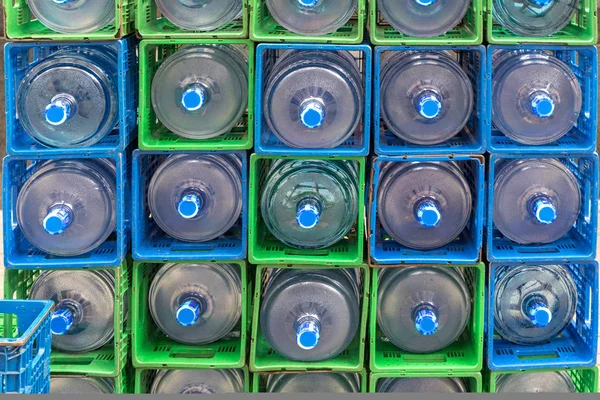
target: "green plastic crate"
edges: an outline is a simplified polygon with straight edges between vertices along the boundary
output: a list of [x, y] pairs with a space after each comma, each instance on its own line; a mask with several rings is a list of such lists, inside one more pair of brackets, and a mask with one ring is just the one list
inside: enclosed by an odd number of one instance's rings
[[475, 45], [483, 43], [483, 19], [484, 9], [483, 0], [472, 0], [471, 5], [461, 23], [453, 29], [440, 36], [429, 38], [412, 37], [395, 30], [384, 18], [382, 14], [377, 10], [377, 0], [369, 0], [369, 28], [371, 41], [373, 45], [416, 45], [420, 46], [427, 45], [447, 46], [470, 45]]
[[[112, 341], [101, 348], [90, 352], [78, 354], [66, 353], [53, 349], [51, 355], [51, 373], [64, 373], [102, 377], [116, 377], [127, 363], [129, 346], [129, 334], [126, 323], [128, 310], [125, 299], [129, 298], [130, 278], [131, 270], [126, 259], [120, 267], [109, 269], [115, 273], [115, 287], [114, 328], [115, 336]], [[5, 299], [27, 299], [32, 285], [35, 280], [43, 270], [29, 270], [5, 269]], [[103, 268], [90, 268], [90, 270], [103, 270]]]
[[253, 41], [260, 42], [267, 42], [308, 43], [356, 44], [362, 43], [366, 17], [366, 0], [358, 0], [357, 10], [354, 16], [343, 26], [336, 31], [326, 35], [318, 36], [308, 36], [300, 35], [290, 31], [278, 24], [270, 14], [267, 7], [265, 0], [250, 0], [250, 37]]
[[431, 378], [436, 377], [463, 378], [467, 384], [469, 393], [483, 393], [482, 380], [482, 376], [480, 372], [462, 373], [439, 372], [421, 373], [417, 372], [403, 373], [395, 372], [397, 373], [371, 373], [369, 383], [369, 393], [376, 393], [377, 384], [380, 379], [393, 378]]
[[144, 38], [179, 38], [183, 39], [188, 38], [225, 39], [243, 39], [248, 38], [249, 24], [248, 22], [249, 16], [247, 0], [243, 0], [243, 9], [241, 17], [212, 31], [196, 31], [186, 30], [176, 26], [163, 16], [157, 8], [155, 0], [135, 0], [137, 4], [136, 17], [136, 26], [140, 35]]
[[[369, 290], [369, 270], [365, 264], [352, 266], [298, 265], [259, 265], [256, 270], [253, 318], [250, 346], [250, 352], [249, 367], [252, 372], [315, 371], [360, 372], [364, 367], [367, 318], [368, 314]], [[276, 353], [266, 340], [260, 326], [259, 319], [264, 279], [263, 272], [273, 268], [316, 269], [341, 268], [359, 268], [362, 272], [362, 299], [361, 320], [358, 332], [348, 347], [339, 355], [329, 360], [313, 362], [305, 362], [288, 360]]]
[[61, 33], [51, 30], [40, 23], [32, 14], [26, 0], [2, 0], [5, 11], [5, 34], [8, 39], [56, 40], [66, 41], [75, 40], [79, 41], [120, 39], [120, 38], [135, 31], [134, 23], [135, 5], [135, 0], [115, 0], [115, 19], [112, 23], [105, 26], [99, 30], [94, 32], [81, 34], [67, 34]]
[[[566, 370], [572, 379], [574, 383], [578, 393], [598, 393], [598, 381], [599, 377], [598, 372], [598, 367], [594, 367], [592, 368], [577, 368]], [[500, 375], [513, 374], [523, 374], [541, 372], [561, 371], [561, 369], [542, 369], [540, 370], [533, 370], [524, 372], [522, 371], [488, 371], [486, 375], [486, 391], [490, 393], [496, 393], [496, 383], [497, 379]]]
[[[150, 392], [150, 388], [155, 374], [157, 371], [157, 369], [135, 369], [135, 379], [134, 392], [132, 393], [139, 394], [146, 394]], [[242, 368], [244, 375], [244, 389], [246, 393], [250, 393], [250, 378], [248, 370], [246, 367]], [[180, 368], [183, 369], [201, 369], [199, 368]], [[175, 368], [159, 368], [162, 369], [177, 369]]]
[[[282, 372], [272, 372], [268, 373], [256, 373], [252, 374], [252, 393], [264, 393], [266, 389], [266, 380], [269, 375], [277, 374]], [[366, 393], [367, 385], [367, 373], [365, 369], [364, 369], [357, 373], [360, 375], [360, 387], [361, 385], [360, 393]], [[314, 374], [337, 372], [335, 371], [312, 371], [309, 373], [316, 373]]]
[[[204, 345], [187, 345], [176, 342], [165, 335], [155, 324], [148, 307], [148, 298], [151, 282], [163, 263], [135, 261], [133, 268], [133, 279], [132, 292], [133, 296], [132, 313], [133, 334], [132, 359], [134, 368], [171, 368], [175, 369], [216, 368], [240, 368], [245, 364], [246, 356], [247, 330], [247, 313], [241, 312], [240, 324], [232, 331], [240, 333], [235, 337], [225, 338], [213, 343]], [[203, 261], [188, 261], [179, 263], [224, 263], [237, 265], [240, 269], [242, 285], [242, 310], [246, 310], [247, 300], [247, 270], [245, 261], [217, 261], [213, 262]]]
[[483, 365], [485, 282], [485, 264], [481, 264], [460, 267], [464, 274], [472, 295], [472, 310], [470, 319], [465, 330], [458, 340], [443, 350], [427, 354], [415, 354], [406, 352], [385, 339], [377, 324], [377, 306], [379, 269], [373, 269], [371, 296], [370, 321], [369, 331], [370, 343], [370, 371], [375, 372], [387, 373], [396, 372], [424, 372], [428, 371], [461, 373], [466, 372], [477, 372], [481, 370]]
[[493, 16], [492, 8], [493, 0], [487, 0], [486, 23], [487, 41], [491, 44], [520, 44], [525, 43], [548, 44], [579, 45], [595, 45], [597, 41], [597, 0], [580, 0], [578, 10], [568, 25], [558, 32], [550, 36], [542, 37], [528, 37], [517, 35], [513, 33], [496, 22]]
[[260, 201], [262, 189], [270, 163], [274, 160], [282, 158], [278, 156], [268, 156], [252, 154], [250, 159], [249, 218], [249, 261], [254, 264], [289, 264], [293, 263], [302, 264], [333, 265], [355, 265], [363, 263], [363, 257], [365, 218], [364, 202], [365, 182], [365, 157], [318, 156], [310, 157], [295, 156], [283, 157], [289, 159], [338, 160], [355, 161], [359, 164], [358, 207], [357, 223], [347, 236], [327, 249], [311, 250], [296, 249], [286, 245], [275, 238], [268, 230], [262, 218], [260, 207]]
[[[162, 151], [185, 150], [243, 150], [252, 148], [254, 127], [254, 61], [255, 57], [254, 44], [250, 40], [194, 39], [151, 39], [141, 41], [139, 49], [139, 58], [140, 72], [139, 79], [140, 89], [138, 114], [139, 136], [139, 148], [143, 150], [157, 150]], [[248, 107], [247, 112], [240, 120], [231, 132], [214, 138], [203, 140], [196, 140], [181, 137], [169, 131], [156, 117], [151, 100], [151, 94], [152, 80], [162, 61], [174, 53], [181, 47], [187, 45], [201, 45], [204, 44], [224, 44], [245, 46], [247, 50], [248, 62]]]

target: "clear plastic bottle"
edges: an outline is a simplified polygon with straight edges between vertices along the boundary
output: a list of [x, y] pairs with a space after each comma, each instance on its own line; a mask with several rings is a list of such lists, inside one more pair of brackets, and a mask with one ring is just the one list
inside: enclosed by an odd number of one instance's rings
[[551, 372], [540, 372], [528, 373], [506, 374], [501, 375], [497, 378], [496, 385], [496, 392], [517, 393], [572, 393], [577, 391], [572, 379], [566, 371], [553, 371]]
[[244, 378], [243, 371], [238, 369], [200, 369], [198, 370], [158, 370], [151, 387], [150, 393], [155, 394], [183, 394], [187, 395], [204, 394], [235, 393], [244, 393]]
[[313, 160], [281, 160], [272, 162], [261, 193], [261, 210], [263, 219], [268, 229], [277, 239], [290, 246], [303, 249], [319, 249], [331, 246], [344, 237], [356, 223], [356, 218], [358, 211], [358, 172], [356, 163], [345, 161]]
[[99, 246], [114, 232], [116, 225], [116, 169], [113, 161], [106, 159], [62, 159], [46, 162], [30, 176], [22, 187], [17, 198], [16, 207], [17, 222], [24, 235], [34, 246], [47, 253], [59, 256], [76, 256], [90, 252]]
[[568, 25], [577, 11], [580, 3], [579, 0], [529, 0], [525, 1], [503, 0], [494, 0], [492, 10], [493, 18], [497, 21], [505, 28], [518, 35], [530, 37], [538, 37], [549, 36], [561, 30]]
[[282, 374], [271, 374], [267, 376], [266, 388], [265, 392], [273, 393], [360, 393], [360, 376], [355, 373], [342, 373], [326, 372], [324, 373], [304, 373]]
[[358, 3], [357, 0], [266, 0], [266, 4], [271, 15], [277, 22], [288, 30], [300, 35], [311, 36], [317, 36], [329, 34], [337, 30], [347, 23], [356, 12]]
[[389, 378], [381, 379], [377, 384], [377, 392], [382, 393], [430, 393], [464, 393], [468, 392], [467, 387], [463, 379], [461, 378], [432, 377], [430, 378]]
[[48, 28], [59, 33], [72, 34], [80, 34], [94, 32], [114, 21], [116, 13], [114, 0], [26, 0], [28, 6], [34, 18]]
[[175, 25], [186, 30], [204, 31], [208, 31], [217, 29], [240, 17], [242, 13], [242, 8], [243, 4], [242, 0], [156, 0], [156, 5], [162, 15]]
[[50, 381], [50, 394], [115, 394], [114, 379], [108, 378], [101, 378], [67, 375], [69, 376], [52, 375]]

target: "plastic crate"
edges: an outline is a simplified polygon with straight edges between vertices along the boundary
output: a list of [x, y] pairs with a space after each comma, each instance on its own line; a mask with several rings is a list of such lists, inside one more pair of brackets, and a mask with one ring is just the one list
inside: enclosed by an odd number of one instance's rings
[[[65, 154], [58, 157], [51, 154], [46, 154], [35, 156], [6, 156], [3, 161], [3, 199], [4, 258], [5, 268], [11, 268], [32, 269], [39, 268], [45, 269], [105, 267], [119, 266], [124, 260], [129, 248], [130, 214], [130, 186], [131, 166], [128, 151], [120, 153], [77, 154]], [[16, 203], [18, 194], [26, 181], [45, 161], [60, 159], [100, 159], [98, 158], [110, 159], [116, 166], [116, 228], [106, 241], [95, 249], [83, 255], [70, 257], [66, 256], [56, 256], [45, 253], [34, 246], [24, 236], [18, 224], [16, 216]]]
[[[254, 44], [248, 40], [170, 39], [152, 39], [142, 41], [139, 48], [140, 66], [139, 85], [140, 95], [138, 114], [139, 114], [139, 149], [146, 150], [172, 151], [177, 150], [239, 150], [252, 149], [254, 126]], [[157, 118], [151, 100], [151, 89], [154, 76], [163, 61], [176, 52], [183, 46], [196, 45], [211, 45], [211, 44], [234, 45], [244, 46], [247, 50], [248, 64], [248, 99], [247, 112], [230, 132], [211, 139], [198, 140], [181, 137], [168, 130]]]
[[[487, 131], [490, 136], [487, 138], [488, 148], [491, 152], [508, 153], [558, 153], [581, 152], [590, 153], [595, 151], [597, 139], [598, 119], [598, 52], [595, 46], [579, 47], [541, 45], [501, 46], [489, 46], [487, 60], [489, 77], [488, 82], [488, 97], [490, 101], [488, 108], [488, 118], [491, 123], [491, 128]], [[500, 51], [510, 51], [519, 50], [541, 51], [554, 56], [565, 63], [576, 76], [582, 91], [582, 107], [576, 124], [566, 135], [551, 143], [544, 145], [527, 145], [514, 141], [497, 129], [492, 120], [492, 110], [493, 56]]]
[[249, 367], [252, 372], [285, 371], [324, 371], [347, 372], [360, 372], [363, 368], [365, 357], [366, 332], [369, 296], [369, 283], [370, 275], [367, 265], [346, 266], [342, 268], [360, 269], [362, 278], [361, 287], [362, 294], [361, 303], [361, 320], [359, 328], [354, 338], [348, 347], [339, 355], [329, 360], [309, 362], [287, 360], [277, 353], [269, 344], [265, 338], [259, 322], [260, 310], [264, 287], [266, 270], [275, 268], [318, 269], [341, 268], [338, 266], [331, 266], [321, 265], [317, 266], [297, 265], [260, 265], [256, 267], [255, 291], [253, 301], [252, 331], [251, 335]]
[[74, 377], [80, 377], [93, 378], [106, 379], [113, 382], [115, 388], [113, 394], [130, 394], [134, 392], [131, 386], [133, 378], [130, 374], [124, 371], [120, 372], [118, 376], [113, 378], [100, 377], [91, 375], [82, 375], [67, 373], [62, 374], [54, 373], [51, 374], [52, 378], [62, 376], [71, 378]]
[[[497, 278], [495, 273], [500, 266], [517, 267], [523, 264], [490, 264], [490, 274], [488, 299], [486, 345], [487, 343], [487, 363], [490, 370], [522, 370], [546, 368], [559, 368], [590, 367], [595, 365], [598, 346], [598, 280], [599, 276], [598, 263], [594, 261], [585, 263], [564, 265], [576, 283], [578, 295], [578, 302], [576, 310], [576, 315], [567, 328], [556, 338], [547, 343], [533, 346], [518, 345], [508, 341], [495, 332], [495, 318], [494, 295]], [[547, 265], [552, 263], [535, 263], [535, 265]]]
[[[566, 370], [572, 379], [576, 387], [577, 393], [598, 393], [598, 367], [591, 368], [577, 368]], [[519, 371], [490, 371], [486, 377], [486, 383], [487, 388], [486, 392], [492, 393], [496, 393], [496, 382], [501, 375], [512, 374], [510, 375], [519, 374], [560, 371], [562, 369], [543, 369], [541, 370], [529, 371], [525, 372]]]
[[28, 301], [0, 300], [0, 394], [45, 394], [49, 392], [50, 384], [50, 368], [49, 361], [51, 350], [51, 339], [50, 322], [54, 303], [50, 301]]
[[[135, 369], [135, 383], [134, 394], [145, 394], [150, 393], [151, 386], [158, 370], [156, 369]], [[250, 393], [250, 378], [248, 370], [244, 367], [242, 370], [244, 375], [244, 388], [246, 393]], [[160, 368], [160, 370], [169, 369], [202, 369], [200, 368]]]
[[[597, 238], [598, 192], [598, 154], [577, 154], [546, 155], [536, 154], [521, 155], [495, 154], [490, 155], [488, 173], [487, 244], [487, 257], [490, 262], [540, 262], [551, 261], [564, 262], [583, 261], [595, 259]], [[574, 174], [580, 186], [582, 203], [577, 221], [569, 233], [562, 238], [550, 244], [536, 244], [522, 245], [507, 239], [493, 224], [495, 172], [496, 165], [500, 160], [523, 158], [550, 158], [548, 157], [559, 159]]]
[[[117, 377], [127, 364], [130, 338], [130, 334], [127, 329], [129, 315], [127, 301], [130, 294], [131, 271], [127, 259], [119, 268], [91, 268], [95, 270], [109, 270], [113, 272], [115, 278], [114, 339], [99, 349], [84, 353], [68, 353], [53, 349], [50, 361], [52, 373], [69, 374], [77, 374], [101, 377]], [[10, 299], [27, 299], [34, 282], [43, 270], [27, 270], [23, 269], [17, 270], [6, 270], [4, 282], [4, 297]], [[73, 270], [68, 268], [57, 268], [63, 270]]]
[[270, 164], [281, 157], [252, 154], [250, 160], [249, 246], [249, 261], [254, 264], [288, 264], [292, 263], [303, 264], [334, 265], [356, 265], [363, 262], [364, 227], [365, 222], [364, 211], [365, 167], [365, 157], [352, 157], [320, 156], [306, 157], [300, 156], [286, 157], [290, 159], [339, 160], [354, 161], [359, 165], [358, 200], [358, 210], [357, 223], [348, 235], [333, 245], [325, 249], [313, 250], [296, 249], [286, 245], [275, 238], [268, 230], [263, 220], [260, 207], [262, 190]]
[[[483, 236], [485, 198], [484, 157], [480, 156], [459, 155], [453, 156], [438, 155], [440, 156], [419, 156], [395, 157], [381, 156], [374, 159], [370, 189], [369, 240], [370, 263], [383, 265], [406, 264], [473, 264], [480, 261]], [[472, 198], [472, 214], [463, 232], [452, 242], [442, 247], [430, 250], [418, 250], [409, 248], [395, 241], [385, 230], [381, 224], [377, 215], [377, 196], [381, 169], [385, 163], [394, 162], [415, 162], [413, 161], [432, 162], [456, 162], [464, 174], [470, 187]]]
[[136, 26], [140, 35], [144, 38], [171, 38], [175, 39], [196, 38], [221, 39], [241, 39], [248, 38], [249, 24], [249, 14], [247, 0], [243, 0], [242, 13], [240, 17], [216, 29], [209, 31], [196, 31], [183, 29], [175, 25], [162, 15], [158, 9], [155, 0], [135, 0], [137, 9], [136, 12]]
[[[283, 373], [286, 374], [297, 374], [298, 372], [294, 373], [284, 372], [272, 372], [268, 373], [256, 373], [252, 374], [252, 393], [266, 393], [266, 382], [269, 376], [270, 375]], [[359, 372], [360, 384], [360, 393], [367, 393], [367, 371], [364, 369]], [[334, 373], [338, 371], [312, 371], [308, 373], [318, 374], [323, 373]]]
[[265, 0], [249, 0], [250, 11], [250, 38], [256, 42], [273, 42], [324, 43], [347, 44], [360, 44], [363, 40], [363, 35], [366, 23], [366, 7], [367, 0], [358, 0], [357, 9], [354, 15], [346, 24], [330, 34], [318, 36], [306, 36], [294, 33], [288, 30], [276, 22], [269, 12]]
[[460, 267], [472, 295], [472, 307], [470, 319], [464, 332], [454, 343], [441, 350], [426, 354], [409, 353], [397, 347], [387, 339], [379, 328], [377, 322], [377, 311], [379, 274], [380, 268], [372, 269], [372, 280], [369, 334], [370, 340], [370, 371], [385, 373], [408, 372], [413, 373], [432, 372], [477, 372], [481, 370], [483, 363], [484, 324], [485, 294], [485, 264], [479, 264]]
[[[255, 105], [255, 152], [259, 154], [304, 156], [319, 155], [344, 156], [365, 156], [369, 155], [371, 111], [371, 97], [372, 53], [369, 45], [344, 45], [286, 44], [259, 44], [257, 50], [256, 87], [259, 89], [255, 91], [256, 100]], [[349, 51], [354, 58], [362, 75], [364, 95], [364, 114], [361, 122], [350, 138], [334, 148], [320, 148], [308, 149], [291, 147], [282, 142], [269, 128], [263, 117], [264, 112], [263, 93], [266, 83], [276, 62], [285, 52], [294, 50]]]
[[187, 345], [179, 343], [168, 337], [157, 327], [150, 313], [148, 302], [150, 286], [157, 272], [164, 265], [160, 263], [135, 262], [133, 278], [133, 309], [132, 316], [133, 334], [132, 361], [135, 368], [166, 368], [179, 369], [225, 368], [240, 368], [245, 364], [246, 356], [247, 328], [247, 284], [248, 278], [246, 265], [244, 261], [233, 262], [223, 261], [213, 262], [197, 261], [191, 263], [227, 263], [238, 266], [241, 276], [242, 313], [239, 322], [229, 335], [213, 343], [202, 345]]
[[[136, 136], [137, 116], [137, 107], [138, 71], [136, 49], [137, 40], [133, 37], [116, 41], [79, 44], [68, 42], [34, 42], [9, 43], [5, 46], [6, 106], [7, 128], [7, 153], [14, 155], [35, 155], [50, 154], [59, 156], [65, 153], [84, 154], [124, 151]], [[117, 84], [119, 108], [118, 123], [112, 131], [97, 143], [91, 146], [70, 148], [51, 148], [37, 142], [25, 131], [17, 115], [16, 96], [21, 81], [31, 68], [52, 54], [67, 47], [81, 49], [93, 48], [99, 50], [110, 48], [116, 50], [118, 57], [118, 73]]]
[[597, 0], [579, 0], [578, 10], [567, 26], [558, 32], [550, 36], [540, 37], [528, 37], [516, 35], [496, 22], [492, 10], [493, 0], [487, 0], [486, 26], [487, 40], [490, 44], [510, 44], [531, 43], [542, 44], [546, 43], [576, 45], [592, 45], [596, 44], [597, 38]]
[[[151, 152], [136, 150], [133, 154], [133, 230], [132, 234], [133, 248], [133, 258], [137, 260], [152, 260], [157, 261], [172, 260], [240, 260], [246, 258], [247, 250], [248, 181], [247, 176], [247, 159], [246, 152], [240, 151], [226, 154], [236, 154], [242, 160], [242, 211], [238, 221], [228, 232], [216, 239], [199, 243], [185, 242], [171, 237], [158, 226], [151, 217], [147, 196], [148, 187], [155, 171], [170, 154], [204, 154], [208, 152]], [[223, 151], [211, 154], [225, 154]]]
[[56, 32], [44, 26], [34, 17], [29, 8], [27, 0], [2, 0], [5, 13], [5, 37], [8, 39], [51, 40], [74, 40], [81, 41], [118, 39], [134, 31], [134, 14], [135, 4], [134, 0], [115, 0], [115, 20], [111, 23], [94, 32], [81, 34], [67, 34]]
[[421, 38], [408, 36], [396, 30], [390, 26], [383, 16], [377, 9], [377, 0], [370, 0], [369, 19], [369, 26], [371, 42], [375, 45], [403, 45], [420, 46], [424, 45], [445, 46], [474, 45], [483, 43], [483, 13], [484, 11], [483, 0], [472, 0], [471, 5], [466, 14], [462, 22], [453, 29], [440, 36], [431, 38]]
[[392, 372], [390, 373], [370, 373], [369, 393], [376, 393], [378, 381], [381, 379], [392, 378], [433, 378], [437, 377], [444, 378], [461, 378], [467, 383], [467, 393], [483, 393], [482, 382], [482, 376], [480, 372], [465, 373], [461, 372], [456, 373], [450, 372], [429, 372], [425, 373], [419, 372]]
[[[373, 120], [374, 142], [375, 152], [379, 155], [446, 154], [483, 154], [486, 148], [485, 143], [485, 137], [489, 127], [489, 120], [487, 111], [486, 56], [485, 46], [456, 46], [451, 48], [438, 46], [417, 48], [411, 47], [386, 47], [376, 47], [374, 77], [374, 97]], [[388, 129], [385, 122], [381, 116], [381, 98], [380, 94], [381, 76], [381, 65], [383, 58], [394, 52], [413, 52], [415, 51], [443, 51], [452, 55], [455, 60], [459, 62], [471, 82], [475, 98], [473, 111], [465, 127], [454, 137], [440, 144], [427, 146], [410, 143], [398, 137]]]

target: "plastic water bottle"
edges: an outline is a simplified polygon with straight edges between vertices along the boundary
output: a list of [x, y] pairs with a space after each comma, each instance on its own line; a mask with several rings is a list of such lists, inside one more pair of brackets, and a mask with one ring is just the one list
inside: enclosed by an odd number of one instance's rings
[[493, 223], [502, 234], [509, 239], [520, 244], [551, 243], [565, 236], [577, 221], [581, 203], [581, 195], [578, 181], [571, 171], [561, 162], [556, 159], [525, 159], [504, 160], [496, 165], [497, 171], [494, 187]]
[[412, 353], [431, 353], [445, 348], [458, 339], [468, 324], [471, 312], [471, 293], [461, 271], [456, 268], [434, 267], [399, 267], [380, 270], [377, 309], [377, 323], [384, 336], [399, 348]]
[[113, 161], [106, 159], [61, 159], [43, 163], [24, 184], [19, 192], [16, 204], [16, 212], [17, 222], [23, 234], [34, 246], [47, 253], [59, 256], [76, 256], [90, 252], [102, 244], [116, 228], [116, 169]]
[[539, 372], [529, 373], [507, 374], [500, 375], [497, 379], [496, 384], [496, 392], [521, 393], [572, 393], [577, 391], [572, 379], [566, 371], [553, 371], [551, 372]]
[[442, 35], [459, 25], [465, 16], [468, 9], [471, 3], [470, 0], [377, 0], [377, 4], [378, 10], [389, 24], [396, 30], [408, 36], [417, 37], [434, 37]]
[[106, 378], [97, 378], [81, 376], [70, 376], [51, 376], [50, 383], [50, 394], [115, 394], [114, 379]]
[[363, 110], [364, 94], [362, 76], [355, 60], [348, 51], [301, 50], [287, 52], [279, 58], [269, 75], [265, 84], [263, 114], [269, 129], [284, 143], [293, 148], [330, 148], [340, 145], [351, 136], [361, 125]]
[[492, 11], [494, 19], [507, 29], [518, 35], [531, 37], [534, 36], [549, 36], [561, 30], [570, 23], [580, 4], [579, 0], [531, 0], [520, 2], [516, 2], [512, 0], [494, 0]]
[[166, 18], [175, 25], [186, 30], [205, 31], [214, 30], [223, 26], [240, 17], [242, 13], [243, 0], [221, 0], [217, 1], [209, 0], [155, 0], [161, 15]]
[[246, 53], [241, 47], [225, 45], [190, 45], [182, 48], [163, 62], [154, 76], [151, 90], [152, 104], [157, 117], [166, 128], [179, 136], [191, 139], [210, 139], [230, 132], [247, 110], [248, 92], [248, 63]]
[[266, 392], [271, 393], [281, 392], [284, 393], [360, 393], [360, 376], [355, 373], [324, 373], [305, 373], [283, 374], [272, 374], [267, 376], [266, 388]]
[[391, 132], [408, 142], [421, 145], [431, 145], [441, 143], [451, 138], [463, 130], [473, 111], [475, 98], [471, 82], [459, 63], [447, 53], [430, 51], [401, 51], [389, 53], [384, 59], [381, 68], [381, 115]]
[[216, 341], [230, 333], [239, 321], [242, 304], [240, 271], [235, 265], [227, 264], [164, 264], [155, 276], [151, 284], [149, 292], [149, 310], [157, 326], [170, 338], [181, 343], [193, 345], [206, 344]]
[[430, 378], [387, 378], [379, 380], [377, 384], [377, 392], [382, 393], [419, 393], [423, 392], [438, 393], [468, 393], [467, 386], [462, 378], [438, 377], [432, 377]]
[[358, 270], [350, 269], [271, 269], [265, 287], [260, 312], [260, 325], [265, 338], [274, 350], [284, 358], [297, 361], [321, 361], [333, 358], [346, 349], [357, 333], [360, 323], [360, 279]]
[[72, 353], [82, 353], [92, 351], [100, 348], [111, 341], [114, 335], [115, 280], [112, 272], [105, 270], [54, 270], [42, 272], [33, 283], [30, 293], [29, 298], [36, 300], [53, 300], [55, 304], [55, 309], [51, 320], [52, 342], [53, 347], [61, 351]]
[[576, 77], [567, 64], [550, 54], [540, 51], [502, 51], [496, 53], [493, 58], [492, 104], [493, 123], [503, 134], [520, 143], [528, 145], [542, 145], [556, 141], [569, 132], [577, 122], [582, 106], [582, 90]]
[[425, 250], [441, 247], [451, 242], [459, 236], [466, 226], [472, 212], [472, 197], [469, 185], [458, 164], [451, 162], [414, 162], [388, 163], [382, 167], [379, 179], [378, 192], [378, 218], [386, 232], [400, 244], [414, 249]]
[[566, 268], [560, 265], [524, 265], [515, 267], [500, 267], [496, 269], [495, 280], [494, 305], [495, 331], [505, 339], [517, 344], [526, 345], [533, 345], [546, 343], [559, 335], [564, 331], [575, 316], [578, 300], [577, 287], [572, 277]]
[[114, 22], [116, 13], [114, 0], [95, 0], [91, 1], [71, 0], [26, 0], [28, 6], [32, 14], [32, 19], [36, 19], [46, 27], [56, 32], [68, 34], [77, 34], [93, 32], [113, 22]]
[[242, 209], [242, 181], [241, 174], [242, 162], [238, 156], [221, 154], [178, 154], [169, 156], [155, 171], [148, 187], [147, 197], [151, 216], [161, 229], [174, 238], [188, 242], [205, 242], [219, 237], [229, 231], [234, 224], [239, 220]]
[[319, 160], [278, 160], [272, 164], [262, 190], [261, 209], [263, 219], [270, 232], [278, 239], [291, 247], [303, 249], [319, 249], [331, 246], [347, 235], [356, 223], [358, 208], [358, 167], [355, 162]]
[[271, 0], [265, 0], [266, 4], [268, 8], [269, 12], [276, 22], [284, 27], [288, 30], [300, 35], [313, 36], [325, 35], [334, 32], [346, 24], [355, 13], [357, 9], [357, 0], [291, 0], [287, 1]]
[[[119, 114], [117, 73], [117, 53], [110, 45], [100, 48], [77, 48], [71, 47], [57, 51], [28, 70], [19, 84], [16, 97], [17, 115], [24, 130], [36, 141], [48, 147], [77, 147], [90, 146], [98, 142], [113, 130], [117, 124]], [[53, 0], [45, 0], [49, 4], [54, 4]]]
[[158, 370], [151, 387], [150, 393], [155, 394], [184, 394], [188, 395], [199, 394], [240, 393], [244, 393], [244, 378], [243, 371], [239, 369], [201, 369], [197, 370]]

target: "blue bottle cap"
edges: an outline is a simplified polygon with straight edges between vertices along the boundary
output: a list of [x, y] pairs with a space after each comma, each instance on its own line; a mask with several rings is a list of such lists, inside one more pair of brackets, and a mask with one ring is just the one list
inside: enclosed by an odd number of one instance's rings
[[528, 313], [531, 320], [533, 324], [537, 327], [545, 327], [551, 322], [552, 318], [552, 313], [545, 303], [536, 300], [529, 303], [528, 308]]
[[72, 106], [69, 101], [62, 99], [56, 99], [46, 106], [44, 113], [44, 117], [47, 123], [54, 126], [58, 126], [63, 124], [70, 118], [72, 111]]
[[428, 336], [433, 334], [437, 331], [438, 327], [438, 319], [436, 314], [433, 309], [429, 307], [426, 307], [421, 309], [416, 313], [414, 321], [416, 330], [423, 336]]
[[309, 101], [303, 104], [300, 109], [300, 119], [303, 125], [309, 129], [313, 129], [321, 126], [324, 120], [325, 115], [325, 111], [321, 103], [316, 100], [312, 100], [314, 101]]
[[439, 98], [439, 96], [432, 92], [427, 92], [427, 94], [424, 94], [419, 100], [417, 107], [419, 114], [423, 117], [427, 119], [433, 119], [437, 117], [441, 113], [442, 109], [442, 104]]
[[51, 319], [51, 330], [52, 334], [58, 336], [66, 334], [70, 330], [73, 325], [74, 320], [74, 316], [72, 311], [65, 307], [59, 307], [54, 313]]
[[191, 112], [199, 110], [204, 105], [206, 96], [203, 88], [197, 85], [195, 85], [186, 89], [183, 93], [181, 97], [181, 103], [184, 109]]
[[309, 8], [313, 8], [317, 6], [321, 0], [297, 0], [299, 4], [303, 7]]
[[61, 204], [52, 207], [46, 216], [43, 221], [43, 226], [45, 231], [51, 235], [60, 235], [71, 225], [72, 221], [72, 211], [67, 205]]
[[552, 224], [556, 220], [557, 216], [557, 211], [553, 204], [549, 200], [545, 199], [536, 199], [534, 206], [534, 210], [535, 216], [538, 222], [545, 225]]
[[529, 0], [529, 2], [540, 7], [545, 7], [549, 5], [554, 1], [552, 0]]
[[314, 348], [319, 344], [320, 338], [320, 327], [317, 318], [311, 318], [300, 323], [297, 329], [296, 337], [297, 341], [297, 345], [301, 348], [305, 350], [310, 350]]
[[421, 6], [429, 6], [435, 3], [437, 1], [435, 0], [415, 0], [416, 3]]
[[555, 104], [551, 97], [545, 94], [538, 94], [533, 97], [531, 101], [531, 105], [533, 113], [539, 118], [548, 118], [552, 116], [554, 112], [555, 108]]
[[316, 204], [308, 203], [299, 205], [297, 210], [296, 219], [297, 223], [301, 228], [308, 229], [314, 228], [318, 224], [320, 217], [320, 211]]
[[176, 314], [176, 318], [180, 325], [185, 326], [185, 327], [194, 325], [198, 320], [202, 310], [202, 307], [199, 301], [195, 299], [188, 299], [181, 304], [177, 310]]
[[190, 219], [196, 217], [199, 213], [202, 207], [202, 202], [201, 197], [193, 193], [184, 195], [180, 200], [177, 207], [179, 215], [186, 219]]
[[436, 204], [428, 201], [423, 203], [418, 207], [417, 212], [417, 218], [419, 222], [423, 227], [430, 228], [437, 226], [441, 219], [441, 215]]

